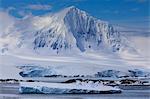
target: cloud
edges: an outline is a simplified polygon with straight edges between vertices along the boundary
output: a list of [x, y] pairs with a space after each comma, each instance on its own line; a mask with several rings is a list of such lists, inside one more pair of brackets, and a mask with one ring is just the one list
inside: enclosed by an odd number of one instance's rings
[[150, 53], [149, 55], [150, 45], [150, 37], [136, 36], [129, 36], [128, 39], [133, 43], [135, 47], [141, 55], [147, 57], [145, 58], [150, 59]]
[[124, 0], [127, 2], [133, 2], [140, 3], [144, 3], [148, 1], [149, 0]]
[[122, 32], [120, 33], [126, 36], [133, 36], [146, 37], [150, 37], [150, 32], [148, 27], [141, 27], [139, 26], [135, 27], [130, 24], [124, 25], [117, 24], [113, 24], [114, 27], [120, 32]]
[[110, 14], [119, 14], [121, 12], [118, 10], [104, 10], [103, 13]]
[[10, 16], [8, 12], [4, 11], [0, 11], [0, 22], [3, 24], [0, 24], [0, 35], [6, 34], [10, 32], [11, 28], [12, 29], [15, 22], [15, 21], [14, 17]]
[[0, 7], [0, 11], [7, 12], [7, 13], [15, 16], [15, 17], [22, 18], [28, 16], [33, 16], [33, 12], [36, 11], [47, 11], [51, 10], [52, 6], [47, 4], [42, 4], [44, 5], [40, 4], [29, 4], [27, 5], [22, 3], [21, 6], [10, 6], [6, 8], [4, 8]]
[[8, 13], [13, 10], [16, 10], [16, 8], [11, 6], [6, 9], [6, 10]]
[[18, 20], [14, 17], [10, 15], [7, 11], [7, 10], [5, 11], [0, 11], [0, 22], [3, 24], [0, 24], [0, 50], [5, 49], [9, 49], [7, 48], [12, 49], [14, 49], [18, 44], [20, 35], [18, 34], [21, 32], [17, 32], [17, 27], [15, 27], [15, 25]]
[[86, 0], [61, 0], [59, 1], [66, 2], [73, 2], [74, 3], [88, 1]]
[[51, 5], [47, 5], [37, 4], [31, 4], [33, 5], [28, 5], [25, 7], [26, 9], [37, 10], [49, 10], [53, 7]]
[[113, 11], [114, 14], [118, 14], [121, 13], [117, 10]]
[[137, 2], [142, 3], [149, 1], [147, 0], [136, 0]]
[[31, 11], [21, 10], [16, 13], [19, 15], [19, 16], [24, 18], [25, 17], [29, 17], [34, 16]]
[[86, 0], [73, 0], [76, 1], [88, 1]]
[[136, 12], [139, 11], [139, 8], [132, 8], [131, 10], [132, 12]]

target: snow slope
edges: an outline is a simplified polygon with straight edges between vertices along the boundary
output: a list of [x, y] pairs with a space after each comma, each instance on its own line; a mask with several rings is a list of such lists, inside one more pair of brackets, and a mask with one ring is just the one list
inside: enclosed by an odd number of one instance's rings
[[[38, 66], [46, 68], [51, 68], [52, 71], [49, 72], [52, 72], [54, 74], [71, 76], [78, 75], [93, 75], [99, 72], [107, 70], [115, 70], [123, 72], [127, 72], [128, 70], [132, 70], [137, 69], [142, 70], [146, 72], [149, 72], [149, 67], [147, 61], [143, 60], [134, 60], [133, 58], [126, 60], [116, 57], [116, 55], [112, 54], [106, 54], [102, 53], [99, 55], [92, 53], [88, 53], [78, 54], [70, 56], [46, 56], [36, 55], [32, 56], [26, 55], [28, 56], [22, 55], [18, 55], [14, 54], [10, 53], [12, 54], [2, 55], [0, 56], [1, 60], [0, 65], [1, 69], [0, 78], [12, 78], [23, 79], [19, 74], [19, 72], [21, 72], [21, 70], [15, 67], [18, 66]], [[132, 61], [132, 65], [131, 62], [129, 65], [128, 61]], [[138, 63], [142, 62], [141, 63], [141, 64]], [[44, 72], [43, 76], [45, 74]], [[10, 71], [11, 69], [11, 73]]]

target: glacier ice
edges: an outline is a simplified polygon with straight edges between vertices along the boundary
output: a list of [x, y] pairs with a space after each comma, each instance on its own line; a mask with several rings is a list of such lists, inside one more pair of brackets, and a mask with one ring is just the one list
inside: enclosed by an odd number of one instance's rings
[[56, 73], [54, 69], [49, 67], [49, 68], [42, 67], [38, 66], [19, 66], [17, 67], [23, 70], [20, 72], [19, 71], [20, 76], [25, 77], [43, 77], [47, 76], [56, 75]]
[[150, 77], [150, 73], [149, 72], [145, 72], [139, 69], [136, 69], [132, 70], [127, 70], [130, 72], [130, 76], [133, 77]]
[[108, 94], [117, 93], [121, 93], [121, 90], [120, 89], [109, 86], [105, 86], [103, 85], [97, 84], [97, 86], [93, 86], [92, 84], [84, 83], [85, 84], [80, 84], [80, 85], [75, 83], [67, 84], [57, 83], [53, 83], [37, 82], [21, 82], [20, 84], [19, 91], [20, 93], [25, 94], [29, 94], [33, 93], [38, 94], [82, 94], [80, 93], [89, 94], [87, 93], [95, 94], [93, 93], [97, 94], [101, 94], [108, 93], [106, 94], [110, 93]]
[[150, 73], [143, 70], [138, 69], [128, 70], [125, 72], [126, 71], [122, 72], [124, 71], [112, 70], [113, 69], [108, 70], [100, 71], [96, 73], [93, 75], [74, 75], [70, 76], [68, 75], [64, 75], [58, 72], [55, 71], [58, 70], [51, 67], [50, 66], [46, 68], [47, 67], [34, 66], [30, 66], [26, 65], [28, 66], [19, 66], [17, 67], [21, 69], [21, 70], [19, 74], [21, 75], [19, 76], [26, 77], [83, 77], [81, 76], [86, 77], [110, 77], [115, 78], [130, 77], [150, 77]]

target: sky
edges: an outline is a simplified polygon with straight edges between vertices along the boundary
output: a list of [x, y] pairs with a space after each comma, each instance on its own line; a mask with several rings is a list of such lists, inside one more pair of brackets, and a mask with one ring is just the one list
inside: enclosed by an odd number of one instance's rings
[[[47, 13], [56, 12], [66, 7], [72, 6], [72, 5], [77, 7], [87, 12], [93, 16], [97, 18], [111, 22], [113, 24], [128, 25], [139, 28], [139, 27], [143, 28], [148, 25], [149, 18], [149, 14], [148, 12], [149, 8], [148, 8], [150, 4], [150, 0], [0, 0], [0, 9], [3, 10], [7, 11], [13, 16], [21, 18], [27, 15], [42, 15]], [[138, 26], [133, 26], [136, 24], [138, 23]]]
[[[91, 15], [102, 20], [107, 21], [116, 27], [122, 34], [127, 36], [136, 43], [136, 45], [140, 46], [140, 47], [145, 49], [146, 47], [150, 38], [150, 24], [149, 26], [150, 20], [150, 12], [149, 14], [150, 6], [150, 0], [0, 0], [0, 20], [2, 24], [3, 22], [3, 26], [0, 26], [0, 30], [6, 32], [10, 30], [8, 24], [13, 24], [12, 20], [16, 18], [19, 19], [29, 16], [40, 16], [49, 13], [53, 13], [57, 12], [62, 9], [70, 6], [74, 6], [80, 9], [85, 11]], [[146, 45], [146, 46], [144, 46], [142, 45]], [[138, 35], [138, 40], [137, 38]]]
[[53, 12], [57, 11], [66, 7], [72, 6], [72, 5], [77, 7], [81, 9], [86, 11], [91, 14], [91, 15], [101, 19], [110, 21], [112, 20], [116, 21], [125, 20], [129, 20], [129, 19], [134, 21], [137, 20], [147, 19], [149, 17], [148, 8], [150, 1], [148, 0], [0, 0], [0, 5], [1, 9], [4, 9], [14, 16], [19, 17], [23, 16], [27, 14], [40, 15], [44, 14], [48, 12]]
[[150, 0], [0, 0], [0, 10], [7, 12], [12, 16], [19, 18], [22, 18], [28, 15], [34, 15], [32, 16], [43, 15], [49, 13], [54, 13], [64, 8], [71, 6], [76, 6], [76, 7], [85, 11], [91, 15], [102, 20], [104, 20], [109, 22], [112, 24], [121, 27], [130, 28], [133, 29], [129, 31], [135, 31], [137, 35], [141, 34], [136, 32], [138, 31], [144, 30], [143, 36], [144, 35], [145, 37], [145, 33], [147, 37], [147, 32], [150, 32], [149, 27], [149, 23], [150, 19], [148, 11], [149, 11]]

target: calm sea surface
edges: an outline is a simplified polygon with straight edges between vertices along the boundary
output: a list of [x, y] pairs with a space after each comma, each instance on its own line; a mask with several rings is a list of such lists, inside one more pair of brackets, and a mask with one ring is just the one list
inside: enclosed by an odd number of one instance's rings
[[150, 99], [150, 90], [122, 90], [124, 91], [120, 94], [66, 94], [60, 95], [48, 94], [50, 95], [42, 94], [19, 94], [18, 91], [18, 85], [6, 85], [0, 84], [0, 99]]

